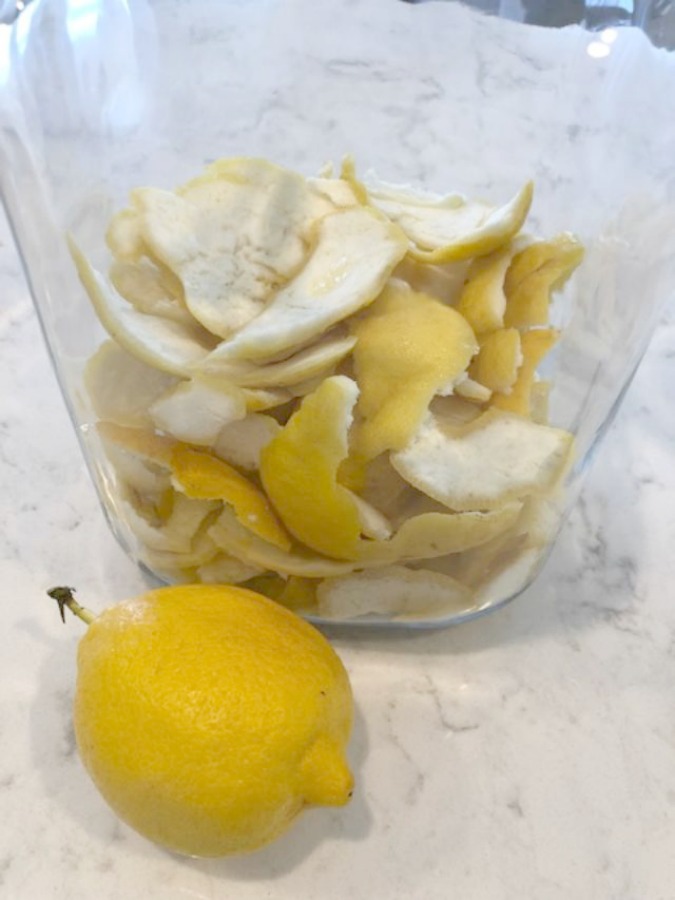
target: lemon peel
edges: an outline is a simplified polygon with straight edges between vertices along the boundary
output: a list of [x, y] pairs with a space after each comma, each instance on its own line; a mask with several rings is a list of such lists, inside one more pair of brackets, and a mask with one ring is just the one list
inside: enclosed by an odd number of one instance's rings
[[169, 469], [173, 450], [177, 443], [174, 439], [164, 435], [159, 435], [148, 429], [127, 427], [112, 422], [106, 421], [96, 423], [96, 430], [103, 440], [110, 442], [129, 452], [143, 459], [160, 465]]
[[289, 531], [307, 547], [331, 557], [350, 559], [354, 556], [361, 529], [358, 511], [352, 494], [336, 480], [338, 468], [348, 452], [348, 432], [358, 394], [356, 383], [344, 376], [331, 376], [325, 380], [315, 392], [306, 396], [285, 426], [260, 453], [260, 476], [267, 495]]
[[208, 564], [221, 552], [208, 533], [208, 528], [211, 524], [210, 517], [218, 514], [216, 509], [206, 516], [192, 536], [190, 547], [182, 552], [152, 549], [147, 547], [142, 548], [139, 554], [143, 562], [154, 571], [174, 577], [190, 569], [194, 569]]
[[523, 362], [520, 332], [514, 328], [505, 328], [479, 337], [480, 351], [469, 366], [469, 373], [472, 378], [492, 391], [506, 394], [510, 392], [517, 379], [519, 369]]
[[140, 217], [135, 209], [127, 208], [118, 211], [111, 218], [105, 235], [106, 243], [111, 252], [116, 259], [124, 263], [137, 264], [148, 251], [143, 239]]
[[300, 273], [280, 290], [260, 314], [210, 354], [210, 364], [232, 359], [268, 360], [276, 355], [299, 348], [323, 334], [331, 327], [369, 304], [377, 297], [394, 267], [406, 253], [406, 242], [399, 229], [374, 210], [362, 206], [338, 211], [326, 216], [317, 223], [313, 253]]
[[247, 581], [263, 573], [261, 568], [249, 565], [234, 557], [219, 551], [214, 557], [199, 566], [196, 573], [197, 580], [203, 583], [224, 584], [230, 583], [235, 584]]
[[391, 456], [392, 464], [403, 478], [423, 493], [454, 510], [479, 510], [496, 509], [508, 501], [546, 490], [554, 484], [564, 467], [571, 450], [573, 437], [566, 431], [536, 424], [522, 417], [491, 408], [472, 421], [459, 429], [444, 428], [442, 421], [430, 414], [405, 450]]
[[184, 446], [178, 445], [172, 451], [170, 465], [174, 482], [179, 490], [188, 497], [209, 500], [221, 500], [232, 506], [239, 522], [246, 528], [264, 540], [284, 550], [290, 549], [291, 541], [272, 509], [265, 495], [248, 479], [227, 463], [207, 452]]
[[182, 285], [173, 283], [172, 274], [167, 270], [160, 269], [156, 261], [145, 258], [135, 263], [115, 260], [109, 269], [109, 279], [115, 290], [139, 312], [173, 320], [184, 325], [194, 325], [194, 321], [182, 300]]
[[320, 615], [340, 621], [367, 615], [385, 615], [397, 620], [409, 618], [430, 618], [466, 610], [472, 607], [472, 592], [465, 586], [450, 576], [435, 572], [409, 569], [402, 566], [391, 566], [324, 580], [317, 587], [318, 611]]
[[245, 401], [247, 410], [251, 413], [273, 410], [288, 403], [292, 398], [292, 394], [286, 389], [254, 388], [241, 388]]
[[507, 301], [504, 287], [506, 275], [514, 253], [512, 248], [508, 247], [473, 261], [468, 269], [464, 286], [459, 296], [457, 310], [467, 319], [477, 336], [503, 327]]
[[193, 540], [198, 530], [210, 514], [218, 510], [218, 503], [190, 498], [175, 492], [172, 498], [171, 511], [166, 519], [157, 524], [149, 521], [143, 514], [142, 508], [139, 504], [139, 498], [132, 494], [122, 498], [120, 505], [123, 519], [140, 543], [144, 551], [155, 551], [176, 554], [187, 554], [191, 552]]
[[214, 341], [195, 323], [194, 327], [164, 318], [139, 312], [128, 304], [99, 272], [94, 269], [71, 237], [68, 238], [69, 248], [81, 282], [101, 323], [111, 337], [134, 357], [159, 370], [181, 377], [190, 377], [193, 364], [205, 358], [213, 348]]
[[355, 162], [351, 155], [346, 155], [342, 160], [339, 178], [347, 184], [358, 204], [365, 205], [368, 201], [368, 191], [365, 185], [357, 178]]
[[368, 185], [370, 202], [400, 226], [411, 242], [410, 253], [413, 258], [425, 262], [435, 264], [468, 259], [477, 256], [484, 256], [508, 243], [520, 230], [528, 214], [533, 196], [533, 182], [529, 182], [507, 203], [499, 208], [475, 201], [468, 202], [457, 194], [436, 200], [386, 185]]
[[213, 382], [194, 379], [188, 381], [184, 381], [170, 388], [149, 406], [149, 413], [156, 427], [182, 441], [211, 447], [224, 427], [245, 417], [247, 412], [247, 404], [246, 397], [241, 389], [227, 381]]
[[249, 413], [242, 419], [228, 424], [219, 433], [211, 449], [214, 454], [236, 467], [251, 470], [259, 469], [261, 451], [280, 430], [281, 426], [272, 416], [259, 413]]
[[111, 339], [103, 343], [87, 362], [83, 374], [83, 383], [98, 419], [111, 421], [129, 427], [152, 427], [152, 420], [147, 409], [163, 394], [178, 383], [175, 377], [150, 366], [129, 353]]
[[495, 395], [492, 404], [495, 408], [525, 416], [530, 418], [532, 410], [532, 391], [538, 365], [556, 344], [560, 337], [560, 332], [554, 329], [534, 329], [521, 334], [521, 343], [522, 363], [519, 368], [517, 378], [508, 394]]
[[328, 199], [311, 190], [302, 176], [263, 160], [242, 159], [216, 161], [202, 174], [173, 193], [152, 188], [137, 189], [132, 194], [132, 201], [140, 216], [143, 238], [153, 253], [181, 279], [185, 294], [185, 304], [197, 321], [214, 334], [227, 338], [261, 313], [270, 299], [304, 264], [312, 225], [335, 208]]
[[101, 324], [113, 339], [132, 355], [156, 369], [183, 377], [190, 377], [192, 365], [207, 356], [214, 345], [198, 326], [192, 327], [166, 319], [139, 312], [127, 303], [101, 274], [95, 270], [70, 236], [68, 245], [80, 279]]
[[283, 550], [258, 537], [240, 524], [233, 512], [226, 507], [209, 530], [210, 535], [218, 546], [227, 553], [251, 565], [286, 576], [291, 575], [309, 578], [317, 578], [348, 573], [358, 566], [357, 562], [340, 561], [324, 557], [301, 546], [295, 546], [289, 551]]
[[463, 374], [478, 346], [471, 328], [457, 311], [426, 295], [411, 291], [404, 283], [391, 282], [367, 313], [351, 326], [358, 340], [353, 352], [355, 373], [360, 392], [357, 409], [359, 420], [353, 444], [353, 454], [368, 461], [386, 450], [399, 450], [405, 445], [420, 423], [433, 396], [442, 385], [453, 382]]
[[295, 385], [307, 380], [328, 375], [341, 360], [350, 353], [356, 342], [356, 338], [350, 335], [328, 336], [285, 360], [265, 365], [258, 365], [242, 360], [229, 362], [208, 357], [194, 369], [197, 372], [229, 379], [241, 387], [266, 388], [277, 388]]
[[463, 552], [483, 544], [510, 528], [516, 522], [523, 505], [518, 502], [506, 502], [496, 509], [483, 511], [471, 511], [454, 513], [440, 512], [429, 512], [413, 516], [405, 520], [390, 540], [362, 541], [359, 546], [359, 564], [378, 565], [409, 560], [423, 560]]
[[[445, 303], [456, 307], [467, 277], [468, 262], [456, 262], [445, 265], [435, 265], [421, 262], [408, 255], [401, 261], [392, 274], [393, 278], [406, 282], [412, 290], [429, 295]], [[466, 317], [470, 324], [474, 324]]]
[[118, 444], [106, 439], [99, 433], [103, 444], [106, 457], [111, 464], [117, 477], [129, 487], [139, 494], [156, 498], [157, 505], [161, 505], [161, 499], [166, 491], [171, 489], [170, 474], [169, 470], [124, 448]]
[[584, 249], [577, 238], [570, 234], [563, 234], [552, 240], [534, 243], [515, 256], [506, 274], [504, 285], [507, 301], [504, 321], [505, 325], [524, 329], [548, 324], [551, 293], [562, 288], [584, 257]]
[[475, 403], [484, 404], [488, 402], [492, 395], [492, 390], [474, 379], [466, 377], [456, 382], [454, 386], [454, 391], [458, 396]]

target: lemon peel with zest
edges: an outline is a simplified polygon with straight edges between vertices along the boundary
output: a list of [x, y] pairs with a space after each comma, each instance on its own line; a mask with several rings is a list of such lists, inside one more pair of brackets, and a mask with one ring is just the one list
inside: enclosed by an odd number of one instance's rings
[[319, 578], [344, 574], [352, 571], [359, 565], [356, 561], [349, 562], [326, 558], [298, 545], [287, 551], [273, 545], [257, 536], [241, 525], [232, 511], [226, 507], [208, 531], [214, 541], [224, 552], [237, 558], [250, 565], [285, 576], [292, 575], [309, 578]]
[[464, 551], [480, 546], [510, 528], [516, 521], [523, 506], [518, 502], [509, 502], [494, 510], [461, 512], [457, 513], [437, 512], [422, 513], [403, 522], [394, 536], [384, 541], [362, 541], [360, 545], [359, 564], [379, 565], [401, 561], [430, 559]]
[[331, 557], [349, 559], [354, 557], [361, 530], [358, 510], [350, 492], [336, 481], [338, 468], [348, 452], [348, 432], [352, 419], [352, 411], [358, 396], [357, 384], [345, 376], [333, 376], [326, 379], [317, 390], [307, 396], [285, 426], [263, 449], [260, 456], [260, 476], [267, 495], [289, 531], [307, 547]]
[[503, 328], [507, 300], [504, 285], [506, 276], [514, 251], [511, 246], [480, 258], [474, 260], [467, 271], [466, 280], [459, 297], [457, 309], [467, 320], [477, 335]]
[[472, 378], [492, 391], [508, 395], [517, 379], [519, 369], [523, 362], [520, 332], [514, 328], [505, 328], [479, 337], [480, 351], [469, 366], [469, 373]]
[[515, 256], [506, 274], [504, 285], [507, 301], [504, 321], [507, 326], [526, 328], [548, 324], [550, 299], [553, 291], [561, 289], [583, 259], [584, 249], [577, 238], [570, 234], [563, 234], [549, 241], [533, 243]]
[[495, 395], [491, 404], [496, 408], [524, 416], [530, 417], [532, 412], [532, 391], [538, 365], [558, 341], [561, 333], [554, 329], [534, 329], [521, 334], [521, 341], [522, 363], [519, 368], [517, 378], [508, 394]]
[[205, 381], [193, 379], [173, 386], [151, 404], [148, 411], [156, 427], [182, 441], [204, 446], [212, 446], [222, 429], [232, 423], [243, 419], [247, 412], [247, 400], [241, 388], [227, 382]]
[[214, 375], [220, 378], [227, 378], [242, 387], [263, 388], [281, 388], [292, 385], [297, 385], [304, 381], [331, 373], [335, 366], [353, 349], [357, 338], [347, 335], [337, 336], [331, 335], [313, 344], [309, 347], [286, 359], [277, 362], [260, 365], [244, 360], [212, 360], [208, 357], [199, 365], [195, 367], [195, 372]]
[[410, 255], [417, 260], [434, 264], [463, 260], [473, 257], [486, 255], [508, 243], [520, 230], [528, 214], [533, 196], [533, 183], [529, 182], [507, 203], [499, 208], [477, 201], [469, 202], [457, 195], [434, 199], [386, 185], [369, 185], [369, 201], [400, 226], [411, 242]]
[[408, 441], [422, 420], [432, 398], [441, 386], [456, 381], [464, 372], [478, 347], [474, 334], [467, 322], [458, 312], [427, 295], [411, 291], [404, 283], [392, 281], [366, 314], [351, 326], [358, 340], [353, 352], [355, 372], [360, 392], [357, 410], [360, 417], [353, 443], [353, 456], [369, 461], [387, 450], [400, 450]]
[[238, 519], [243, 526], [264, 540], [283, 550], [291, 549], [291, 541], [270, 506], [266, 497], [252, 482], [227, 463], [207, 452], [178, 444], [173, 450], [170, 463], [174, 482], [179, 490], [189, 497], [198, 499], [221, 500], [232, 506]]

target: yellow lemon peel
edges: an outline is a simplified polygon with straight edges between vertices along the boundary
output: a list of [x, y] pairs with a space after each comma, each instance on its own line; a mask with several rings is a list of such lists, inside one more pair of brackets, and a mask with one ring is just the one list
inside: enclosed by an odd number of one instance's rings
[[507, 302], [504, 320], [505, 325], [523, 329], [548, 324], [551, 293], [561, 288], [581, 262], [584, 254], [583, 246], [573, 235], [563, 234], [554, 239], [530, 245], [515, 256], [506, 275], [504, 286]]
[[428, 559], [468, 550], [487, 542], [513, 525], [519, 514], [523, 504], [511, 501], [494, 510], [457, 513], [430, 512], [411, 517], [404, 522], [393, 537], [387, 541], [362, 541], [360, 547], [359, 562], [373, 564], [394, 563], [398, 561]]
[[355, 561], [349, 562], [324, 557], [301, 546], [297, 546], [288, 551], [281, 549], [258, 537], [240, 524], [232, 511], [225, 508], [210, 529], [209, 533], [217, 545], [228, 554], [240, 559], [246, 563], [284, 576], [293, 575], [310, 578], [319, 578], [352, 572], [359, 564]]
[[248, 479], [227, 463], [207, 452], [180, 445], [174, 448], [170, 464], [176, 486], [187, 496], [193, 498], [223, 501], [232, 506], [238, 519], [244, 527], [275, 546], [285, 550], [290, 549], [291, 541], [272, 509], [265, 495]]
[[358, 393], [356, 383], [344, 376], [332, 376], [324, 381], [317, 390], [307, 396], [285, 426], [263, 449], [260, 456], [260, 476], [266, 492], [286, 527], [299, 541], [317, 552], [340, 559], [354, 558], [360, 533], [359, 514], [350, 492], [337, 482], [337, 470], [348, 451], [348, 430], [352, 420], [352, 412]]
[[358, 340], [353, 352], [355, 371], [360, 393], [357, 409], [360, 419], [353, 442], [353, 453], [356, 458], [370, 460], [387, 450], [398, 450], [404, 446], [419, 425], [434, 395], [440, 387], [459, 378], [466, 369], [478, 346], [471, 328], [457, 311], [424, 294], [413, 292], [404, 284], [391, 282], [366, 315], [352, 325]]
[[457, 309], [467, 320], [477, 336], [503, 327], [506, 307], [506, 298], [504, 286], [507, 271], [513, 256], [513, 249], [507, 248], [474, 260], [468, 270], [465, 283], [458, 300]]
[[492, 391], [508, 394], [517, 380], [519, 369], [523, 361], [520, 332], [513, 328], [498, 330], [486, 335], [479, 337], [480, 351], [469, 366], [469, 373], [472, 378]]
[[468, 202], [456, 194], [436, 200], [403, 190], [392, 190], [386, 185], [381, 188], [369, 186], [369, 201], [400, 226], [411, 242], [410, 255], [420, 261], [435, 264], [463, 260], [478, 256], [484, 256], [507, 244], [520, 230], [528, 214], [533, 196], [533, 184], [529, 181], [508, 203], [499, 208], [475, 201]]
[[523, 361], [519, 369], [517, 378], [509, 394], [500, 394], [494, 396], [492, 403], [495, 408], [525, 416], [530, 418], [532, 409], [532, 391], [537, 367], [547, 354], [559, 340], [560, 334], [556, 329], [534, 329], [521, 334], [521, 349]]

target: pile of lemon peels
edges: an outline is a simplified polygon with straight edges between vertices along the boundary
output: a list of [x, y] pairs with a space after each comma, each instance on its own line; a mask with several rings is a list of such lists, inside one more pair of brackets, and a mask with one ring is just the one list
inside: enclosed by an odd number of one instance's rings
[[395, 618], [441, 617], [479, 605], [491, 583], [518, 560], [536, 558], [550, 540], [554, 506], [572, 453], [572, 435], [547, 423], [548, 384], [536, 371], [561, 335], [549, 324], [549, 305], [583, 258], [583, 247], [570, 233], [541, 241], [523, 233], [533, 194], [530, 182], [501, 208], [452, 194], [440, 198], [370, 179], [362, 183], [348, 160], [339, 174], [308, 178], [260, 159], [223, 159], [177, 190], [134, 189], [128, 207], [114, 216], [106, 236], [113, 259], [107, 276], [95, 270], [72, 240], [71, 249], [82, 282], [109, 338], [88, 361], [84, 376], [100, 439], [114, 471], [120, 511], [138, 541], [139, 558], [159, 575], [172, 582], [235, 583], [256, 589], [296, 609], [338, 619], [374, 614]]

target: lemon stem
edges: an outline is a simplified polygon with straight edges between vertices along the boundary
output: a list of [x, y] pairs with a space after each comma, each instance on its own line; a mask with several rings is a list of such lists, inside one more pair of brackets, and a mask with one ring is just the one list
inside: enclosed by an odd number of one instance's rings
[[94, 621], [96, 616], [88, 610], [76, 602], [73, 595], [75, 589], [67, 587], [56, 587], [47, 591], [48, 595], [57, 601], [62, 621], [65, 623], [65, 606], [76, 616], [88, 625]]

